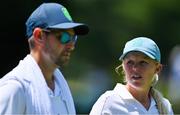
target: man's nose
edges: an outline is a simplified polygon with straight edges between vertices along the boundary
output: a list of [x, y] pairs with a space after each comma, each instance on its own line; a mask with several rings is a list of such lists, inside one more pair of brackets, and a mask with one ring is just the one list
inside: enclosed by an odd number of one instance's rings
[[75, 48], [75, 42], [72, 41], [72, 42], [67, 43], [66, 46], [70, 51], [73, 51]]

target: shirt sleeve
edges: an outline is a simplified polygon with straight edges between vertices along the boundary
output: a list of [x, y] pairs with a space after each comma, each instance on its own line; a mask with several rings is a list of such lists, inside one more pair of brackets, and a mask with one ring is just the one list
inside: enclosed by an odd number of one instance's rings
[[0, 114], [23, 114], [25, 111], [25, 94], [23, 88], [23, 87], [18, 81], [14, 80], [9, 80], [7, 81], [6, 81], [0, 85]]
[[106, 100], [106, 98], [103, 94], [102, 96], [99, 96], [101, 97], [97, 100], [93, 106], [91, 112], [90, 110], [90, 115], [101, 115], [103, 112], [103, 108], [105, 104]]
[[123, 101], [120, 97], [120, 96], [110, 91], [107, 91], [107, 92], [100, 96], [100, 97], [95, 104], [94, 104], [90, 113], [90, 115], [113, 115], [124, 114], [122, 115], [126, 114], [129, 114], [126, 106]]
[[112, 97], [113, 99], [112, 94], [112, 92], [111, 91], [107, 91], [103, 94], [102, 94], [93, 106], [91, 112], [90, 110], [90, 115], [108, 115], [113, 114], [111, 110], [110, 109], [112, 105], [111, 100]]

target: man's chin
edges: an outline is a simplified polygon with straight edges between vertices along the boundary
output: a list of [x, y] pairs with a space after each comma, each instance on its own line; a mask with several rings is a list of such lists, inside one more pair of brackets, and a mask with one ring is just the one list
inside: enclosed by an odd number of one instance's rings
[[63, 61], [55, 63], [60, 67], [62, 68], [67, 66], [69, 64], [69, 60], [65, 60]]
[[65, 61], [67, 62], [62, 63], [63, 68], [64, 67], [68, 65], [69, 63], [69, 61]]

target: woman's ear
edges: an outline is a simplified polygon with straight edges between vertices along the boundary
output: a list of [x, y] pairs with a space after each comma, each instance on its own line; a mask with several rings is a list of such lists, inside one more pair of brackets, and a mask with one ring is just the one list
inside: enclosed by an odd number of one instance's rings
[[160, 73], [162, 69], [162, 64], [158, 63], [156, 70], [157, 73]]

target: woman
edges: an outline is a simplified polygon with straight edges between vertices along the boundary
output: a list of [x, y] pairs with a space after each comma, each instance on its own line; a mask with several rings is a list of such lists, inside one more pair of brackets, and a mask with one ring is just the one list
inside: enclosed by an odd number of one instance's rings
[[160, 51], [158, 47], [154, 41], [148, 38], [144, 37], [138, 37], [127, 42], [123, 51], [123, 53], [120, 58], [121, 62], [122, 60], [122, 65], [118, 66], [116, 70], [119, 74], [119, 71], [122, 67], [125, 78], [125, 85], [119, 83], [118, 82], [113, 91], [108, 91], [101, 96], [95, 104], [92, 109], [90, 113], [91, 115], [108, 114], [163, 114], [173, 114], [173, 109], [172, 111], [171, 105], [168, 100], [163, 97], [154, 87], [158, 79], [158, 74], [161, 70], [162, 69], [162, 65], [160, 62], [161, 57], [160, 56]]

